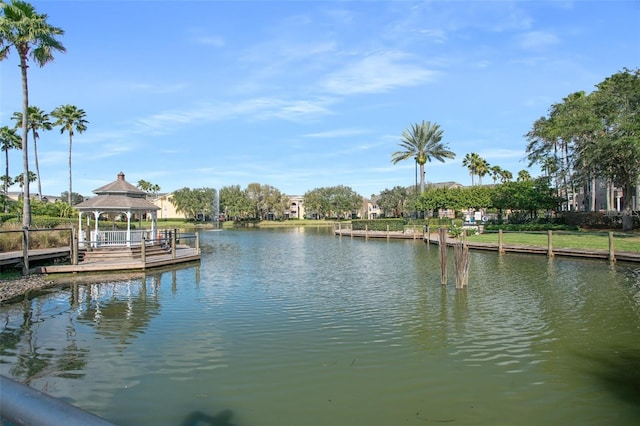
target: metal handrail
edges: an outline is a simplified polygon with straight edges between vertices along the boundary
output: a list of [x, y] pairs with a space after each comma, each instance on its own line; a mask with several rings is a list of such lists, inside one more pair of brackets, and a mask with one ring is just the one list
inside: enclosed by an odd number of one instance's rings
[[4, 376], [0, 375], [0, 389], [2, 389], [2, 398], [0, 398], [0, 419], [4, 419], [18, 425], [55, 425], [78, 426], [113, 426], [115, 425], [102, 418], [56, 398]]

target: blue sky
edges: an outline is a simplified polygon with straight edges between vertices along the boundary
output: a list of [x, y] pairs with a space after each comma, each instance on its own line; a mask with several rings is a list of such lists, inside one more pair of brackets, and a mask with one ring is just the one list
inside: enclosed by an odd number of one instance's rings
[[[470, 151], [515, 174], [525, 168], [526, 135], [535, 120], [548, 113], [549, 106], [575, 91], [591, 91], [597, 83], [621, 69], [640, 67], [640, 2], [634, 1], [209, 1], [34, 1], [37, 12], [48, 14], [50, 23], [66, 31], [61, 40], [68, 51], [43, 68], [29, 67], [30, 103], [48, 111], [62, 104], [72, 104], [87, 111], [88, 131], [73, 138], [73, 190], [86, 196], [96, 188], [114, 180], [121, 170], [133, 185], [142, 179], [161, 186], [161, 191], [258, 183], [271, 185], [292, 196], [319, 187], [346, 185], [365, 197], [396, 185], [409, 186], [415, 182], [413, 162], [391, 163], [391, 154], [399, 148], [402, 130], [423, 120], [438, 123], [444, 131], [443, 141], [458, 155], [454, 160], [426, 164], [426, 182], [456, 181], [469, 186], [471, 179], [461, 160]], [[55, 130], [41, 134], [38, 144], [43, 193], [57, 196], [68, 189], [68, 136]], [[14, 124], [8, 118], [22, 107], [18, 56], [13, 52], [0, 65], [0, 125]], [[11, 152], [10, 175], [22, 173], [20, 153]]]

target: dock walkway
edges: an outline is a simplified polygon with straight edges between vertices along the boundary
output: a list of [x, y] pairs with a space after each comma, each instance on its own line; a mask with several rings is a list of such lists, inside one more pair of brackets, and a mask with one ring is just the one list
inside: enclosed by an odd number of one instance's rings
[[[75, 273], [84, 272], [139, 271], [176, 264], [199, 261], [200, 255], [199, 249], [177, 245], [175, 252], [175, 256], [170, 252], [148, 256], [143, 261], [141, 257], [107, 257], [82, 261], [75, 265], [71, 264], [61, 264], [45, 266], [37, 266], [32, 268], [32, 272], [44, 274]], [[29, 261], [44, 261], [59, 258], [69, 257], [71, 249], [67, 248], [57, 249], [47, 249], [29, 250]], [[0, 253], [0, 265], [18, 264], [22, 262], [23, 252], [10, 252]]]
[[[334, 235], [364, 238], [385, 239], [399, 239], [422, 240], [426, 243], [433, 244], [439, 244], [439, 238], [438, 233], [430, 233], [429, 235], [422, 233], [405, 233], [397, 231], [353, 231], [349, 229], [336, 229]], [[517, 253], [549, 255], [548, 247], [542, 246], [504, 244], [500, 247], [498, 243], [467, 242], [468, 249]], [[555, 256], [560, 256], [582, 258], [609, 259], [609, 251], [605, 250], [564, 248], [558, 248], [552, 247], [551, 254]], [[640, 262], [640, 252], [631, 252], [615, 251], [615, 261]], [[447, 246], [453, 246], [459, 240], [452, 238], [447, 238]]]

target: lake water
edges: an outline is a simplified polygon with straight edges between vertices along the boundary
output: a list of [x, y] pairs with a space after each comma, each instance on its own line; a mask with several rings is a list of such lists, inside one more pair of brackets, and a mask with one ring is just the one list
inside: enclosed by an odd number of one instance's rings
[[122, 425], [234, 425], [238, 426], [395, 425], [455, 424], [462, 425], [640, 425], [640, 269], [637, 265], [523, 255], [471, 252], [468, 289], [456, 290], [452, 270], [447, 287], [441, 286], [438, 248], [418, 241], [367, 240], [333, 236], [329, 228], [292, 228], [275, 230], [201, 231], [202, 264], [149, 274], [144, 279], [114, 280], [49, 292], [29, 302], [0, 307], [0, 372]]

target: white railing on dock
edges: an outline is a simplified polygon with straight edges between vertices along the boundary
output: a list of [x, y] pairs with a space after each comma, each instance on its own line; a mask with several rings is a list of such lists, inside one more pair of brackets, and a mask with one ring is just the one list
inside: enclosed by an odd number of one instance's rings
[[[146, 241], [152, 241], [158, 237], [152, 234], [152, 231], [148, 230], [133, 230], [129, 231], [123, 230], [109, 230], [107, 231], [100, 230], [90, 232], [90, 243], [92, 247], [127, 246], [141, 246], [143, 235]], [[80, 242], [83, 246], [84, 241]]]

